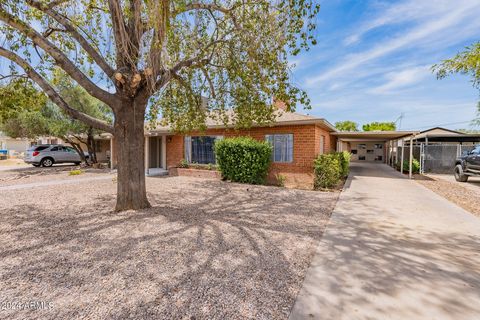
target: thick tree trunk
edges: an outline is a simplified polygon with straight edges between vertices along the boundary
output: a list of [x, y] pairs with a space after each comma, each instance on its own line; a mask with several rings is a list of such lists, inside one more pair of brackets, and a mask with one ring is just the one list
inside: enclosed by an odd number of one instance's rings
[[150, 207], [146, 194], [144, 156], [144, 124], [146, 103], [146, 99], [143, 100], [137, 99], [134, 102], [121, 106], [120, 110], [115, 113], [114, 138], [115, 144], [115, 152], [117, 156], [117, 201], [115, 210], [120, 211], [134, 209], [141, 209]]

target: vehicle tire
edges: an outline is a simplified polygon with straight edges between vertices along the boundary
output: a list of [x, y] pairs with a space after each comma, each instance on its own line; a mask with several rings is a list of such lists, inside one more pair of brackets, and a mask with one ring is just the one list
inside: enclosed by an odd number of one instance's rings
[[467, 182], [468, 178], [468, 176], [463, 173], [463, 169], [462, 165], [458, 164], [460, 165], [456, 165], [455, 169], [454, 174], [456, 181], [461, 182]]
[[54, 162], [53, 159], [48, 157], [49, 158], [45, 158], [41, 160], [41, 166], [44, 167], [50, 167], [52, 166]]
[[75, 162], [74, 164], [78, 166], [79, 164], [80, 166], [81, 162]]
[[40, 167], [40, 164], [31, 164], [35, 167]]

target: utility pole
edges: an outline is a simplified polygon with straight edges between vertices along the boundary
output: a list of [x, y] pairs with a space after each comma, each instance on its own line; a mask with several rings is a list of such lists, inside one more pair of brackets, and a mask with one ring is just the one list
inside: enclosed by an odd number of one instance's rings
[[402, 111], [400, 115], [394, 122], [396, 125], [398, 121], [397, 131], [398, 130], [400, 130], [402, 125], [402, 121], [404, 117], [405, 113], [403, 112]]

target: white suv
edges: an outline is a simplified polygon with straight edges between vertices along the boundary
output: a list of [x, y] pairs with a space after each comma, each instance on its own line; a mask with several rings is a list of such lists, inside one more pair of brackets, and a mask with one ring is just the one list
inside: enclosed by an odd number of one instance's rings
[[36, 145], [38, 146], [33, 146], [26, 151], [24, 159], [25, 162], [37, 167], [39, 166], [48, 167], [52, 166], [55, 163], [73, 163], [77, 165], [81, 163], [81, 159], [77, 152], [71, 147], [60, 145]]

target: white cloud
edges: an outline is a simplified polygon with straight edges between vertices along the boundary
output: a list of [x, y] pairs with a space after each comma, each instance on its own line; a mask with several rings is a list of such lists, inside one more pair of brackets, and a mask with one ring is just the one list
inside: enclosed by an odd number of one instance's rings
[[[353, 78], [358, 78], [354, 75], [367, 68], [368, 63], [400, 50], [408, 48], [412, 48], [419, 49], [426, 48], [431, 51], [461, 41], [466, 37], [471, 36], [471, 33], [478, 34], [478, 29], [480, 26], [480, 20], [476, 16], [480, 9], [480, 1], [419, 1], [422, 2], [434, 2], [440, 9], [434, 10], [433, 18], [431, 12], [423, 12], [426, 10], [425, 6], [419, 5], [418, 8], [412, 8], [412, 1], [408, 1], [402, 10], [397, 9], [395, 15], [392, 14], [388, 15], [389, 10], [387, 10], [387, 18], [379, 18], [368, 27], [364, 27], [364, 30], [396, 22], [400, 20], [400, 16], [409, 12], [406, 8], [409, 8], [415, 12], [409, 13], [410, 17], [415, 17], [418, 21], [423, 14], [424, 20], [422, 23], [418, 23], [403, 34], [376, 44], [373, 48], [357, 53], [346, 56], [340, 63], [316, 76], [310, 77], [306, 79], [306, 85], [312, 88], [325, 81], [336, 81], [343, 76], [349, 76], [353, 74]], [[362, 34], [361, 30], [358, 34], [352, 35], [359, 38]], [[451, 42], [446, 43], [447, 40]]]
[[383, 94], [394, 93], [396, 89], [404, 88], [420, 82], [426, 78], [431, 76], [430, 66], [417, 66], [394, 72], [386, 73], [385, 78], [387, 82], [370, 90], [369, 89], [369, 93], [378, 94]]
[[[452, 0], [421, 1], [415, 0], [409, 0], [392, 5], [387, 7], [383, 6], [379, 15], [372, 19], [368, 18], [367, 21], [355, 29], [344, 41], [344, 45], [349, 45], [360, 41], [363, 35], [374, 29], [387, 25], [408, 22], [423, 21], [424, 19], [433, 17], [448, 13], [451, 8]], [[460, 1], [457, 5], [462, 5]]]

